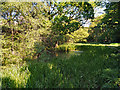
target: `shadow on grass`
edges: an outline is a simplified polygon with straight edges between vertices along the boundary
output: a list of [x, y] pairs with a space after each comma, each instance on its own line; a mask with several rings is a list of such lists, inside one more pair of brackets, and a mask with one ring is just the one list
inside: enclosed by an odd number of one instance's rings
[[9, 77], [3, 77], [2, 80], [2, 87], [3, 89], [8, 88], [15, 88], [16, 86], [15, 81], [10, 79]]
[[[118, 77], [118, 57], [116, 56], [112, 57], [114, 56], [110, 55], [115, 52], [107, 47], [95, 47], [91, 46], [93, 47], [86, 47], [86, 51], [82, 54], [77, 56], [71, 56], [71, 58], [67, 59], [61, 59], [56, 57], [48, 62], [43, 62], [39, 61], [39, 62], [35, 60], [33, 61], [28, 62], [28, 68], [31, 73], [31, 75], [27, 82], [26, 88], [31, 88], [70, 88], [109, 88], [113, 88], [117, 87], [117, 84], [116, 84]], [[116, 57], [116, 60], [115, 58]]]

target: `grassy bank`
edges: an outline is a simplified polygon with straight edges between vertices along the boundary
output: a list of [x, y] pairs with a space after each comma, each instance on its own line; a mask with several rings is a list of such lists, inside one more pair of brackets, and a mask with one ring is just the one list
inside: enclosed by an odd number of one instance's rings
[[[10, 66], [2, 68], [1, 70], [2, 76], [2, 86], [3, 88], [10, 87], [15, 87], [33, 88], [63, 88], [61, 87], [68, 88], [78, 88], [76, 87], [85, 88], [118, 88], [119, 85], [120, 87], [120, 78], [118, 77], [119, 73], [119, 67], [118, 63], [120, 60], [119, 55], [120, 57], [120, 55], [117, 51], [105, 46], [98, 46], [100, 47], [94, 46], [86, 46], [80, 47], [76, 45], [71, 45], [72, 47], [76, 47], [74, 48], [80, 50], [84, 50], [83, 54], [71, 56], [69, 59], [61, 59], [57, 57], [47, 62], [39, 61], [39, 62], [35, 60], [25, 61], [23, 65]], [[118, 48], [120, 47], [115, 47]]]

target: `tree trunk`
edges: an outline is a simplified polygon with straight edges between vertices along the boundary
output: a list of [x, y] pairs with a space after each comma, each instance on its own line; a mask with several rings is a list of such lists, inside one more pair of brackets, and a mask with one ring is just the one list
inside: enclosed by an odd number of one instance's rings
[[13, 56], [14, 54], [14, 32], [12, 27], [12, 49], [11, 47], [12, 51]]
[[58, 40], [55, 46], [56, 49], [58, 46]]

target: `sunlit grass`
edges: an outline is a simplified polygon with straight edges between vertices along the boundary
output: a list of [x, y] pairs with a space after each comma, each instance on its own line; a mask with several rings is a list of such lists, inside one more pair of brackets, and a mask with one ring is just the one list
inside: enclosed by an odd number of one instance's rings
[[67, 45], [84, 45], [97, 46], [120, 46], [120, 43], [116, 43], [106, 44], [102, 44], [96, 43], [98, 44], [86, 43], [70, 43]]
[[120, 43], [116, 43], [106, 44], [99, 44], [85, 43], [67, 43], [65, 44], [59, 45], [56, 49], [56, 50], [61, 51], [67, 51], [76, 50], [76, 47], [80, 47], [83, 46], [81, 47], [88, 46], [98, 46], [98, 47], [102, 46], [106, 46], [110, 47], [111, 46], [116, 47], [120, 46]]
[[5, 68], [7, 69], [2, 69], [2, 76], [3, 80], [2, 87], [11, 87], [22, 88], [20, 87], [29, 88], [79, 88], [77, 87], [84, 88], [96, 88], [100, 87], [105, 88], [114, 88], [118, 87], [120, 81], [118, 77], [119, 72], [118, 71], [118, 65], [119, 57], [118, 59], [119, 53], [114, 55], [114, 50], [107, 47], [101, 46], [98, 47], [94, 46], [87, 46], [79, 47], [79, 44], [77, 48], [78, 50], [81, 49], [85, 51], [82, 54], [78, 55], [74, 55], [67, 59], [68, 58], [65, 59], [57, 57], [47, 62], [43, 62], [39, 61], [39, 63], [37, 60], [33, 61], [34, 60], [28, 61], [22, 66], [10, 66]]
[[2, 79], [2, 88], [16, 88], [14, 87], [19, 88], [17, 87], [21, 88], [25, 88], [26, 87], [27, 79], [29, 78], [30, 74], [30, 72], [29, 72], [27, 64], [23, 63], [25, 64], [21, 67], [18, 65], [16, 66], [14, 65], [1, 67]]

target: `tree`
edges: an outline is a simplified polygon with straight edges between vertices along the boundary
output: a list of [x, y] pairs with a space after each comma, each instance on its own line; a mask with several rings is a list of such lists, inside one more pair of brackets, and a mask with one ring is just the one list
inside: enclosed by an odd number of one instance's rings
[[[41, 7], [42, 3], [38, 3], [35, 5], [31, 2], [24, 2], [26, 3], [20, 2], [11, 3], [7, 2], [1, 2], [1, 6], [2, 16], [4, 18], [2, 28], [2, 33], [4, 34], [3, 41], [2, 50], [3, 48], [3, 56], [4, 56], [3, 60], [3, 64], [11, 63], [16, 62], [23, 59], [27, 57], [31, 57], [38, 51], [34, 50], [36, 49], [35, 43], [38, 42], [42, 42], [42, 36], [49, 33], [48, 29], [50, 24], [49, 20], [44, 16], [42, 14], [40, 11], [42, 10]], [[41, 44], [39, 44], [39, 47], [43, 47], [42, 49], [46, 48]]]
[[[90, 18], [94, 18], [94, 10], [91, 4], [87, 2], [47, 2], [47, 4], [45, 4], [49, 7], [48, 11], [46, 10], [45, 10], [47, 14], [50, 17], [48, 18], [52, 21], [51, 32], [51, 36], [46, 39], [49, 40], [53, 47], [57, 45], [55, 44], [61, 44], [69, 40], [65, 40], [67, 39], [66, 34], [70, 34], [75, 31], [79, 29], [79, 27], [80, 29], [83, 23], [84, 23], [83, 18], [87, 21]], [[80, 32], [76, 32], [79, 33], [80, 35]], [[82, 40], [82, 37], [81, 38]]]
[[108, 4], [107, 2], [104, 6], [106, 5], [106, 9], [105, 10], [106, 14], [99, 17], [96, 17], [98, 18], [94, 20], [91, 26], [91, 32], [92, 32], [90, 36], [89, 35], [89, 39], [92, 38], [95, 40], [93, 41], [105, 43], [106, 42], [110, 43], [113, 42], [119, 42], [119, 32], [120, 34], [119, 29], [119, 24], [118, 24], [120, 20], [119, 17], [119, 8], [118, 8], [120, 4], [120, 3], [110, 2]]

